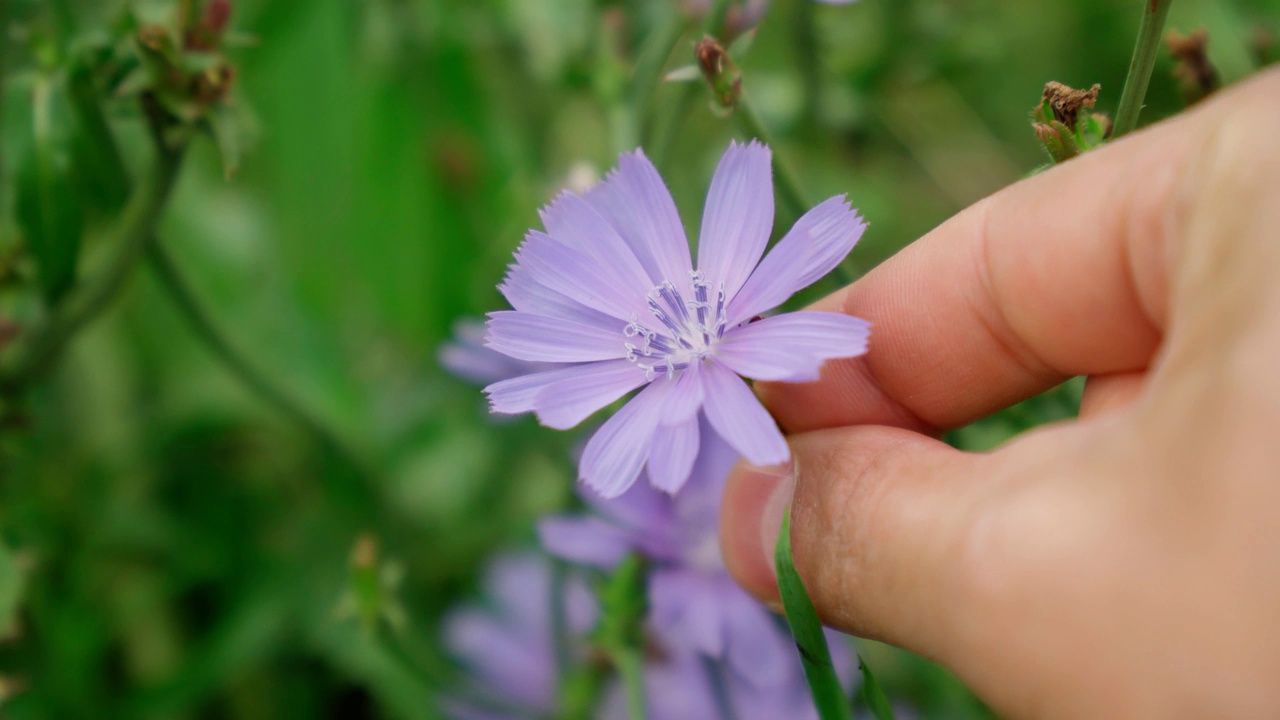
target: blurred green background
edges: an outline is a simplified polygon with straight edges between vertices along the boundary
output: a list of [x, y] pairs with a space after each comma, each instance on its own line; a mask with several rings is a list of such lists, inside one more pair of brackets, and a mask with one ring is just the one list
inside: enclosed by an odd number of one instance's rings
[[[702, 85], [663, 84], [638, 107], [628, 81], [637, 58], [673, 43], [666, 70], [690, 63], [697, 22], [679, 14], [688, 5], [656, 0], [235, 0], [226, 53], [237, 72], [221, 116], [245, 148], [239, 168], [229, 179], [213, 141], [196, 139], [157, 236], [229, 342], [339, 440], [326, 440], [249, 388], [203, 342], [145, 263], [37, 382], [4, 399], [0, 445], [0, 716], [126, 718], [432, 717], [432, 686], [450, 673], [436, 633], [441, 612], [469, 595], [486, 558], [500, 547], [531, 542], [533, 518], [571, 503], [570, 439], [523, 420], [494, 426], [477, 389], [446, 376], [434, 358], [456, 319], [500, 307], [495, 285], [537, 209], [572, 178], [604, 173], [618, 152], [643, 140], [674, 192], [688, 228], [696, 229], [704, 186], [737, 124], [711, 111]], [[1140, 1], [868, 0], [847, 8], [779, 0], [769, 8], [741, 65], [746, 92], [813, 200], [846, 192], [871, 225], [849, 263], [862, 272], [963, 207], [1046, 162], [1027, 120], [1046, 80], [1103, 88], [1097, 110], [1112, 113], [1128, 65]], [[16, 165], [33, 150], [33, 87], [67, 68], [78, 48], [122, 37], [118, 0], [3, 0], [3, 150], [0, 166], [0, 320], [23, 333], [45, 317], [23, 228], [14, 218]], [[1210, 31], [1210, 58], [1228, 83], [1253, 71], [1260, 32], [1280, 33], [1278, 0], [1175, 3], [1169, 27]], [[889, 693], [925, 717], [980, 717], [984, 711], [947, 673], [902, 652], [866, 647]], [[1077, 382], [950, 436], [961, 447], [986, 448], [1029, 426], [1073, 414], [1080, 386]], [[103, 106], [131, 174], [139, 175], [152, 158], [136, 97], [111, 97]], [[381, 595], [355, 603], [350, 555], [361, 536], [377, 541]], [[104, 265], [112, 216], [89, 215], [78, 275], [82, 283]], [[1181, 109], [1167, 53], [1161, 53], [1143, 120], [1150, 121]], [[131, 3], [141, 19], [174, 23], [177, 1]], [[393, 640], [365, 629], [380, 613], [402, 618]], [[1044, 220], [1090, 227], [1068, 211]]]

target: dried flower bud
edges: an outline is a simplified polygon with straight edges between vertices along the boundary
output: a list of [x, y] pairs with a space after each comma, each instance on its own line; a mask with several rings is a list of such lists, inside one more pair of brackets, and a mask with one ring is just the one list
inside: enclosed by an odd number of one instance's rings
[[1176, 61], [1173, 72], [1185, 101], [1189, 105], [1199, 101], [1220, 87], [1220, 80], [1216, 70], [1209, 61], [1207, 55], [1208, 32], [1202, 28], [1184, 36], [1173, 29], [1166, 35], [1165, 42]]
[[741, 75], [725, 48], [714, 38], [708, 35], [695, 45], [695, 58], [719, 105], [725, 108], [732, 108], [740, 95], [741, 87]]
[[1092, 109], [1096, 102], [1101, 85], [1095, 83], [1089, 90], [1077, 90], [1059, 82], [1051, 81], [1044, 86], [1043, 97], [1051, 109], [1054, 119], [1063, 124], [1070, 130], [1075, 130], [1079, 114], [1082, 110]]

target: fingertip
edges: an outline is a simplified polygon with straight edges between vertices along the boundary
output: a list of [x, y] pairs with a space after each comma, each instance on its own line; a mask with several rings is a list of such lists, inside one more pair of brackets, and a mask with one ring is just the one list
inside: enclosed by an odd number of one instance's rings
[[725, 567], [742, 587], [762, 602], [776, 610], [781, 607], [773, 561], [774, 547], [786, 508], [789, 504], [795, 483], [792, 462], [764, 469], [741, 461], [728, 478], [721, 507], [720, 540]]

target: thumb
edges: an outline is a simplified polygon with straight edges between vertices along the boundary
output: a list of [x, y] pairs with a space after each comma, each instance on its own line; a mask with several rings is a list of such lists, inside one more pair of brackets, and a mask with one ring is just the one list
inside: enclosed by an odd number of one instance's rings
[[791, 542], [795, 564], [825, 624], [937, 657], [935, 645], [953, 634], [946, 625], [965, 612], [957, 606], [961, 574], [957, 571], [980, 500], [990, 487], [992, 456], [963, 453], [932, 438], [894, 427], [862, 426], [815, 431], [790, 437], [792, 460], [788, 465], [763, 469], [740, 464], [728, 478], [722, 507], [721, 541], [726, 567], [748, 591], [777, 609], [780, 603], [773, 565], [773, 551], [786, 507], [791, 507]]

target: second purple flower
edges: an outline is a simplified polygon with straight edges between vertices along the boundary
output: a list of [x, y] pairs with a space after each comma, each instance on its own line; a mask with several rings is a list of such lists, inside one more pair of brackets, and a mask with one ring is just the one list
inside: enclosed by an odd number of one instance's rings
[[640, 150], [621, 156], [618, 168], [583, 197], [565, 191], [540, 212], [547, 232], [529, 231], [500, 289], [514, 310], [490, 313], [487, 345], [516, 359], [552, 363], [554, 368], [499, 382], [485, 388], [495, 413], [534, 412], [545, 426], [566, 430], [635, 389], [644, 387], [596, 432], [584, 449], [579, 477], [603, 497], [615, 497], [631, 486], [646, 466], [654, 487], [674, 494], [688, 479], [700, 445], [699, 414], [704, 414], [710, 428], [752, 463], [763, 466], [787, 462], [790, 452], [778, 427], [742, 378], [799, 382], [816, 380], [824, 361], [865, 353], [869, 323], [841, 313], [801, 312], [757, 319], [839, 265], [860, 237], [866, 224], [840, 195], [813, 207], [765, 256], [774, 213], [770, 150], [755, 141], [748, 144], [731, 143], [716, 169], [705, 204], [695, 264], [674, 201], [658, 173]]

